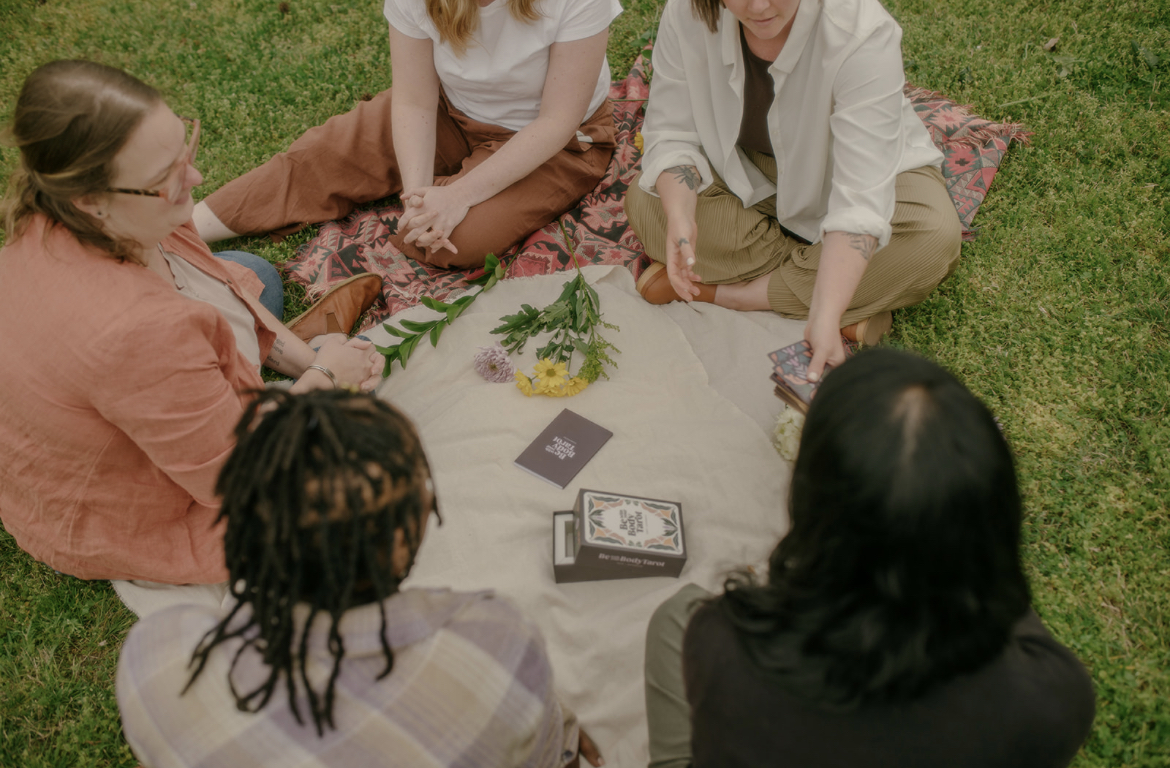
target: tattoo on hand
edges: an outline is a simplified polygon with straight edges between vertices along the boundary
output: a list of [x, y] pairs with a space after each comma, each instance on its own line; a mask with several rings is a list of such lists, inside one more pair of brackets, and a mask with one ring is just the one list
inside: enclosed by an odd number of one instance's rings
[[685, 238], [680, 238], [677, 242], [678, 245], [681, 246], [685, 244], [689, 245], [689, 241], [688, 239], [684, 237]]
[[863, 259], [868, 262], [877, 249], [877, 239], [869, 235], [865, 235], [849, 233], [848, 236], [850, 247], [859, 252]]
[[267, 366], [272, 367], [279, 364], [284, 352], [284, 344], [282, 339], [276, 339], [265, 362]]
[[674, 175], [677, 180], [685, 184], [691, 191], [696, 190], [701, 182], [701, 177], [696, 167], [688, 165], [686, 166], [677, 166], [667, 169], [668, 172]]

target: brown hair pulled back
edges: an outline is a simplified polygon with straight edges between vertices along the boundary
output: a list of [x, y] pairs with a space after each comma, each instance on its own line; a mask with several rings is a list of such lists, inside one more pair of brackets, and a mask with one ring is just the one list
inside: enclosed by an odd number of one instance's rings
[[104, 193], [111, 184], [113, 160], [145, 115], [162, 100], [158, 91], [119, 69], [83, 60], [59, 60], [40, 66], [27, 77], [17, 101], [12, 122], [5, 132], [6, 143], [20, 149], [20, 165], [10, 179], [8, 192], [0, 207], [4, 227], [10, 241], [21, 235], [34, 215], [40, 213], [69, 230], [81, 242], [94, 245], [120, 261], [130, 258], [132, 243], [110, 237], [103, 229], [99, 220], [79, 210], [71, 200], [87, 195]]
[[711, 33], [714, 34], [718, 32], [719, 21], [724, 7], [722, 0], [691, 0], [692, 12], [699, 20], [703, 21]]

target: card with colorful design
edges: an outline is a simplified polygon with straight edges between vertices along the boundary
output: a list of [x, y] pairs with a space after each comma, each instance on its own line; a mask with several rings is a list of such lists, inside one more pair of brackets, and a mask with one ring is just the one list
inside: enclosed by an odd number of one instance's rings
[[[776, 383], [775, 394], [790, 406], [805, 414], [819, 384], [807, 381], [808, 367], [812, 360], [811, 346], [805, 339], [768, 354], [774, 368], [770, 378]], [[842, 338], [847, 359], [857, 351], [858, 345]], [[826, 365], [825, 373], [829, 371], [831, 367]]]

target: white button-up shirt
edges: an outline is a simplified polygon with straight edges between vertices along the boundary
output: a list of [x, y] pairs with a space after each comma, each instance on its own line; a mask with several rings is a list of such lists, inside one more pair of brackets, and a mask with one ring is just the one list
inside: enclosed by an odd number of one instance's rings
[[815, 243], [829, 230], [871, 235], [884, 247], [890, 239], [897, 173], [929, 165], [940, 167], [943, 158], [903, 93], [904, 79], [900, 43], [902, 30], [877, 0], [801, 0], [788, 39], [769, 71], [775, 83], [775, 97], [766, 117], [777, 167], [777, 184], [773, 186], [737, 146], [743, 114], [744, 66], [738, 20], [724, 8], [716, 34], [692, 13], [690, 0], [667, 0], [653, 53], [653, 75], [643, 134], [645, 149], [640, 186], [652, 195], [659, 175], [669, 167], [695, 165], [702, 178], [700, 191], [711, 184], [712, 168], [747, 207], [776, 194], [776, 218], [788, 229]]

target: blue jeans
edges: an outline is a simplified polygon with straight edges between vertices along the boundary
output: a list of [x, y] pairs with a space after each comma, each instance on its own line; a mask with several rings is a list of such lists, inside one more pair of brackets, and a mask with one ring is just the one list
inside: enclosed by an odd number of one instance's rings
[[279, 273], [273, 265], [261, 257], [250, 253], [239, 251], [224, 251], [213, 254], [218, 258], [245, 266], [256, 274], [263, 283], [264, 287], [259, 299], [261, 304], [276, 317], [278, 321], [282, 321], [284, 308], [283, 303], [283, 284]]

